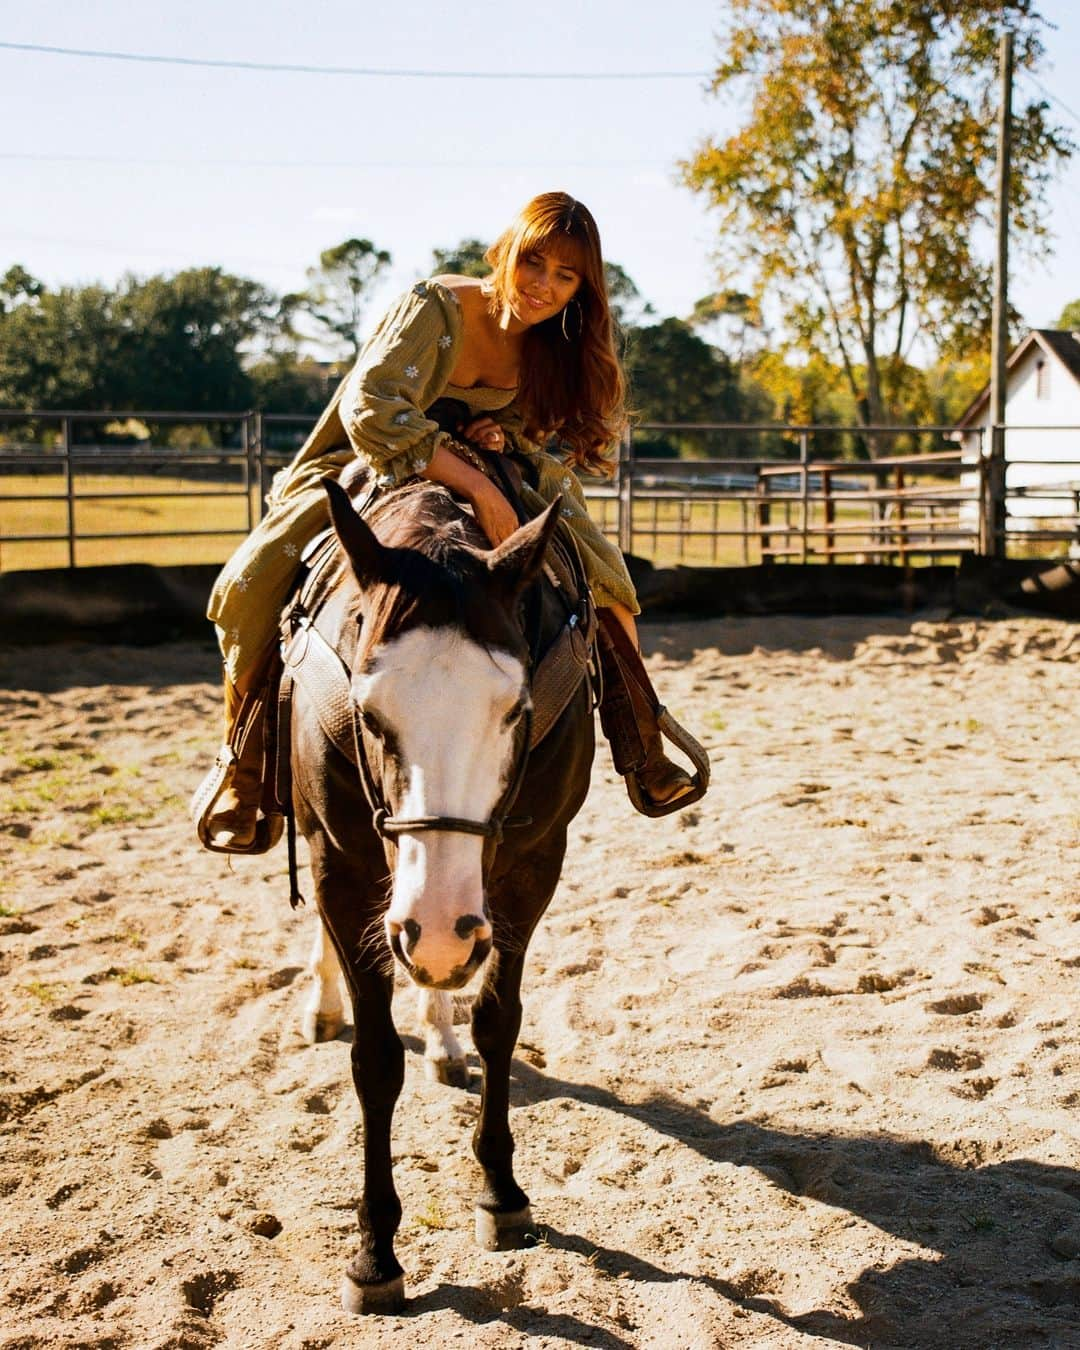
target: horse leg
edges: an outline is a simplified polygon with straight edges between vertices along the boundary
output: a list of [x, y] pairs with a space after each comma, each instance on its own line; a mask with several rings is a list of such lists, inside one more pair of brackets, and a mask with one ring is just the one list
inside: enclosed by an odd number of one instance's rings
[[322, 921], [319, 918], [309, 962], [309, 970], [313, 978], [312, 993], [303, 1011], [301, 1027], [303, 1037], [310, 1044], [329, 1041], [336, 1037], [344, 1025], [344, 1012], [340, 987], [341, 968]]
[[422, 989], [419, 997], [418, 1008], [425, 1039], [424, 1072], [429, 1081], [464, 1089], [468, 1086], [468, 1072], [464, 1052], [453, 1030], [453, 997], [445, 992]]
[[476, 1209], [476, 1235], [479, 1245], [489, 1250], [508, 1250], [532, 1244], [536, 1239], [528, 1198], [514, 1178], [512, 1163], [514, 1144], [508, 1121], [510, 1064], [522, 1016], [520, 989], [524, 958], [523, 950], [511, 953], [497, 948], [492, 956], [487, 975], [473, 1008], [472, 1029], [474, 1044], [484, 1066], [479, 1117], [473, 1136], [473, 1149], [484, 1175], [484, 1189]]
[[[328, 886], [320, 895], [320, 912], [347, 983], [353, 1011], [354, 1038], [351, 1054], [352, 1077], [361, 1109], [363, 1129], [363, 1187], [356, 1214], [361, 1243], [347, 1266], [340, 1291], [343, 1308], [350, 1313], [397, 1313], [405, 1304], [403, 1271], [392, 1248], [402, 1212], [392, 1175], [391, 1138], [392, 1115], [404, 1081], [404, 1048], [392, 1020], [393, 975], [385, 963], [373, 969], [360, 954], [362, 930], [352, 909], [323, 907], [325, 891], [335, 894], [338, 888]], [[317, 840], [312, 858], [320, 859]], [[344, 894], [356, 894], [355, 883]]]

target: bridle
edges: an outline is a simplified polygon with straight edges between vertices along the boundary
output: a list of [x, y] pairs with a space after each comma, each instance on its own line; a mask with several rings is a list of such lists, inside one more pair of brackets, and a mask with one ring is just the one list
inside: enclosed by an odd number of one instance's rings
[[359, 712], [354, 702], [352, 709], [353, 736], [363, 789], [372, 812], [372, 823], [380, 836], [396, 840], [398, 835], [437, 831], [479, 836], [492, 841], [495, 846], [501, 842], [505, 828], [522, 826], [531, 823], [531, 817], [510, 818], [509, 813], [522, 786], [529, 762], [532, 707], [526, 707], [519, 732], [520, 747], [512, 779], [487, 821], [444, 815], [429, 815], [413, 817], [393, 816], [387, 809], [380, 785], [376, 780], [364, 749]]

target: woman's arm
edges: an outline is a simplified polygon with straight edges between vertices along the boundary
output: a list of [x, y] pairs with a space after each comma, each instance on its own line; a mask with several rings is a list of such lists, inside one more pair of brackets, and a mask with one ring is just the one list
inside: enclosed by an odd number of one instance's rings
[[424, 470], [446, 434], [424, 412], [441, 394], [452, 370], [461, 339], [461, 312], [456, 298], [442, 287], [419, 282], [385, 314], [343, 383], [337, 405], [342, 426], [354, 452], [374, 469], [381, 483], [390, 486]]
[[478, 523], [494, 548], [517, 529], [519, 524], [516, 513], [502, 493], [484, 474], [438, 444], [427, 466], [419, 475], [426, 479], [443, 484], [469, 502], [473, 507]]

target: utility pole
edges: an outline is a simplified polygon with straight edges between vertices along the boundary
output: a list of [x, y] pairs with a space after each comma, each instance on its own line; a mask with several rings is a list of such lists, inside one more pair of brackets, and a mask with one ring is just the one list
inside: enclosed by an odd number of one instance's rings
[[999, 119], [996, 176], [996, 247], [993, 283], [990, 393], [989, 397], [990, 429], [989, 453], [982, 465], [979, 551], [983, 556], [1002, 557], [1005, 551], [1005, 432], [1008, 341], [1008, 237], [1012, 123], [1011, 98], [1013, 71], [1013, 34], [1006, 31], [1001, 38], [999, 50]]

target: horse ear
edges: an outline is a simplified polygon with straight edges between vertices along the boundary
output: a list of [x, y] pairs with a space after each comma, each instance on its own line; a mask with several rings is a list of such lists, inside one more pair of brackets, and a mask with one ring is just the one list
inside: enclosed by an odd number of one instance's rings
[[363, 583], [369, 583], [379, 578], [383, 572], [383, 548], [371, 529], [355, 510], [348, 494], [333, 477], [324, 477], [321, 481], [328, 498], [331, 520], [336, 533], [349, 558], [357, 578]]
[[548, 543], [557, 525], [562, 500], [561, 496], [555, 499], [542, 514], [523, 525], [498, 546], [486, 554], [487, 567], [493, 575], [511, 582], [515, 594], [529, 585], [541, 568]]

